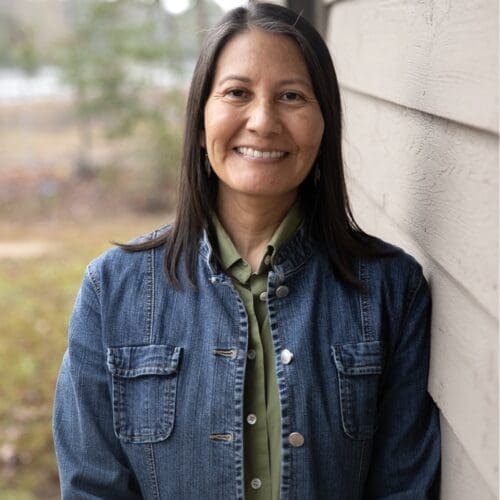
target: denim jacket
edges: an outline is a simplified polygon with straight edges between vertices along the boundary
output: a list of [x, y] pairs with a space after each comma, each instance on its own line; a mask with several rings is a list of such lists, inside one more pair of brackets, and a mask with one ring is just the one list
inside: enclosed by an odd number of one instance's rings
[[[244, 498], [243, 443], [243, 395], [249, 325], [243, 304], [229, 277], [218, 268], [206, 236], [200, 242], [195, 288], [187, 285], [182, 265], [179, 269], [184, 289], [176, 290], [167, 280], [163, 271], [164, 247], [130, 254], [116, 247], [89, 264], [70, 320], [68, 349], [64, 356], [56, 390], [54, 434], [63, 499], [107, 499], [228, 500]], [[281, 500], [438, 499], [440, 451], [438, 412], [427, 392], [430, 304], [428, 287], [418, 262], [396, 247], [388, 257], [357, 261], [357, 273], [367, 290], [360, 293], [337, 279], [321, 251], [311, 246], [301, 230], [280, 251], [268, 278], [268, 310], [273, 342], [281, 408], [282, 432]]]

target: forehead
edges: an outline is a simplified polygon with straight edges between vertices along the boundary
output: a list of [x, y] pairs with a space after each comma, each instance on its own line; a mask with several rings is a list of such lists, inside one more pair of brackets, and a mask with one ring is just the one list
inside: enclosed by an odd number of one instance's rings
[[287, 35], [272, 33], [256, 29], [252, 29], [233, 36], [223, 47], [216, 61], [214, 83], [228, 74], [236, 73], [253, 74], [280, 75], [280, 77], [287, 77], [300, 76], [310, 82], [310, 77], [304, 57], [300, 48], [296, 41]]

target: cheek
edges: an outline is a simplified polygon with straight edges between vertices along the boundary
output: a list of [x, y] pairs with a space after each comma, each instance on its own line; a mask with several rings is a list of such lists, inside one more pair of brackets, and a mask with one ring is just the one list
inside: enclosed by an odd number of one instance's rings
[[224, 107], [217, 107], [207, 107], [205, 113], [205, 138], [207, 147], [214, 147], [214, 144], [220, 147], [228, 141], [229, 141], [237, 129], [237, 121], [234, 112], [232, 113]]
[[320, 146], [324, 130], [324, 123], [321, 113], [303, 116], [301, 120], [296, 122], [297, 127], [295, 129], [295, 136], [297, 144], [303, 149], [304, 153], [311, 154], [316, 153]]

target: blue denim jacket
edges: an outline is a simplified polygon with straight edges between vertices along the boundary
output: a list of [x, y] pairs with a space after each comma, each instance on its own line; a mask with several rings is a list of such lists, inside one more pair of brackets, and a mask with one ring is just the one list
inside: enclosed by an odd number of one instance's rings
[[[88, 266], [74, 309], [69, 328], [69, 346], [63, 360], [56, 391], [54, 433], [63, 499], [123, 499], [228, 500], [244, 498], [243, 445], [243, 394], [248, 335], [246, 310], [229, 277], [217, 268], [206, 236], [200, 244], [195, 290], [184, 283], [182, 292], [173, 288], [163, 274], [164, 247], [130, 254], [118, 248], [109, 251]], [[358, 278], [366, 285], [366, 293], [357, 292], [334, 277], [323, 255], [308, 243], [301, 228], [281, 250], [268, 279], [268, 309], [274, 348], [282, 417], [282, 450], [281, 495], [282, 500], [427, 499], [438, 497], [440, 442], [437, 410], [427, 392], [430, 302], [428, 288], [418, 263], [398, 248], [390, 257], [358, 261]], [[284, 363], [280, 353], [286, 348], [294, 355]], [[304, 439], [288, 439], [292, 433], [299, 433]]]

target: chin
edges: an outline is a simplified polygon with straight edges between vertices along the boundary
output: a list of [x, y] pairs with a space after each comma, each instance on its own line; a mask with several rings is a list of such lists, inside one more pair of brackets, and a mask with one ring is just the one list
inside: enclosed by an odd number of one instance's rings
[[255, 186], [240, 191], [240, 193], [248, 196], [263, 197], [277, 197], [275, 198], [289, 196], [296, 189], [285, 189], [277, 187], [273, 187], [268, 185], [262, 186]]

